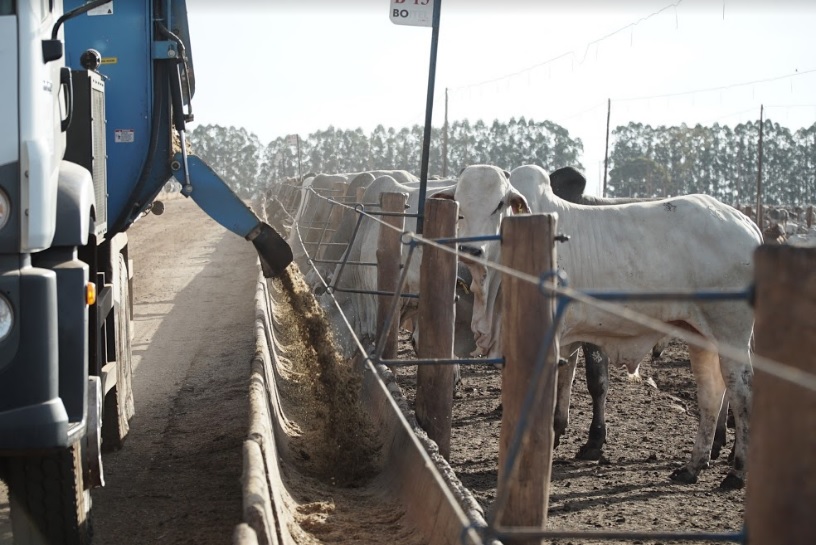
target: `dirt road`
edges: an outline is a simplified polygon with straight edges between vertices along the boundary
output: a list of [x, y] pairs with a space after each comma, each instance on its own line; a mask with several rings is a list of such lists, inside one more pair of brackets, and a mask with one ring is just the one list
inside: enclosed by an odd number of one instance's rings
[[241, 446], [247, 430], [247, 379], [254, 350], [254, 288], [257, 278], [256, 255], [253, 246], [218, 225], [187, 199], [168, 199], [164, 216], [148, 216], [128, 230], [135, 275], [134, 393], [137, 409], [125, 448], [104, 458], [107, 487], [93, 491], [95, 543], [141, 544], [146, 543], [191, 544], [227, 543], [241, 516], [240, 482]]
[[[234, 526], [241, 521], [241, 446], [247, 430], [247, 384], [254, 347], [254, 295], [257, 278], [256, 254], [252, 245], [217, 225], [189, 199], [167, 199], [165, 215], [144, 217], [129, 229], [130, 256], [134, 263], [135, 331], [133, 342], [135, 370], [133, 383], [136, 411], [124, 449], [103, 457], [106, 487], [92, 491], [94, 544], [142, 545], [146, 543], [207, 545], [229, 543]], [[6, 497], [0, 497], [0, 545], [11, 543]]]

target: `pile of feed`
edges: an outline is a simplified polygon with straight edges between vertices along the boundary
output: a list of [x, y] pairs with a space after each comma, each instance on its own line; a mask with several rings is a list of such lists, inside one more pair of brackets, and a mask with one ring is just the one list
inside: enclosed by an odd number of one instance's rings
[[319, 306], [295, 266], [290, 266], [282, 277], [269, 282], [273, 301], [277, 359], [276, 383], [286, 421], [288, 444], [279, 446], [282, 456], [282, 474], [287, 494], [287, 507], [294, 518], [288, 529], [297, 543], [390, 543], [410, 545], [424, 543], [422, 537], [406, 519], [403, 507], [390, 496], [381, 479], [381, 447], [377, 433], [359, 402], [360, 374], [338, 354], [333, 335]]

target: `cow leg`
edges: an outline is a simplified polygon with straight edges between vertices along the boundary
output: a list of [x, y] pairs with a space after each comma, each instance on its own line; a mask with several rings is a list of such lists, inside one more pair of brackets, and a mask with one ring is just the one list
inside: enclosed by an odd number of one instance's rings
[[683, 483], [692, 484], [696, 482], [699, 472], [709, 466], [711, 451], [717, 420], [723, 401], [725, 386], [720, 368], [718, 354], [713, 351], [701, 349], [693, 346], [688, 346], [692, 371], [695, 377], [697, 385], [697, 396], [699, 412], [699, 421], [698, 430], [690, 461], [682, 467], [676, 470], [670, 475], [671, 479]]
[[557, 448], [560, 442], [560, 437], [564, 434], [569, 422], [569, 409], [572, 385], [573, 383], [578, 356], [577, 350], [579, 345], [576, 343], [569, 347], [569, 356], [565, 365], [559, 365], [557, 372], [557, 388], [556, 403], [553, 426], [554, 430], [554, 443], [553, 448]]
[[671, 337], [667, 336], [660, 340], [653, 346], [651, 354], [653, 360], [661, 359], [660, 358], [668, 346], [671, 340]]
[[585, 359], [586, 371], [586, 379], [588, 390], [592, 398], [593, 410], [593, 416], [589, 431], [588, 440], [578, 451], [576, 458], [584, 460], [599, 460], [602, 455], [602, 450], [606, 440], [605, 406], [609, 384], [609, 360], [605, 353], [596, 345], [585, 343], [582, 347]]
[[738, 489], [744, 487], [746, 462], [747, 458], [750, 411], [752, 400], [752, 386], [753, 370], [751, 364], [735, 361], [722, 356], [721, 361], [723, 379], [727, 387], [727, 398], [735, 418], [735, 440], [732, 467], [725, 479], [721, 483], [720, 487], [726, 489]]
[[725, 446], [726, 440], [726, 424], [729, 404], [726, 398], [722, 404], [717, 421], [711, 455], [712, 460], [717, 459], [721, 453], [721, 449]]

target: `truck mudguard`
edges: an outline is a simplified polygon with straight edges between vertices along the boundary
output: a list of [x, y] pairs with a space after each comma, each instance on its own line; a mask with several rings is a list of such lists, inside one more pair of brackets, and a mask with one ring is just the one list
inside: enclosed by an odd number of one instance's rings
[[91, 216], [95, 202], [93, 181], [90, 172], [86, 169], [68, 161], [62, 161], [59, 170], [59, 180], [57, 202], [57, 226], [52, 246], [73, 247], [87, 245], [91, 224]]

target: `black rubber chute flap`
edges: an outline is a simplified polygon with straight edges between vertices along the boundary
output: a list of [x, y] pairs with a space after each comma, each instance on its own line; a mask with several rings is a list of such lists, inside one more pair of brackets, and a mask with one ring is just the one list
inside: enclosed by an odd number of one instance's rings
[[290, 246], [272, 227], [265, 223], [261, 223], [258, 227], [259, 231], [252, 241], [259, 255], [263, 273], [266, 278], [271, 278], [280, 275], [293, 260], [293, 254]]

